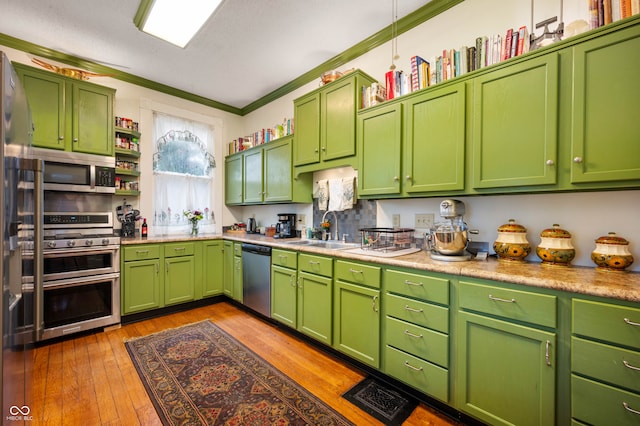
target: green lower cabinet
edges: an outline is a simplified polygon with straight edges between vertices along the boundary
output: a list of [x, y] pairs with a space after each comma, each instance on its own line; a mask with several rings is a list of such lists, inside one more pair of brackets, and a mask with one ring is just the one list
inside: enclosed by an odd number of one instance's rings
[[571, 382], [572, 386], [572, 416], [576, 419], [595, 426], [604, 425], [628, 426], [640, 424], [640, 394], [628, 391], [572, 374]]
[[223, 293], [224, 273], [224, 246], [222, 240], [216, 240], [214, 241], [208, 241], [203, 243], [203, 269], [202, 296], [206, 297], [218, 295]]
[[160, 259], [150, 259], [125, 262], [123, 267], [122, 294], [122, 306], [121, 311], [123, 315], [159, 308], [163, 306], [162, 278], [160, 271]]
[[298, 291], [297, 286], [297, 274], [296, 270], [275, 265], [273, 265], [271, 271], [271, 317], [276, 320], [290, 327], [297, 328], [297, 295]]
[[551, 425], [555, 424], [556, 372], [556, 334], [538, 329], [467, 312], [458, 312], [457, 367], [456, 396], [460, 410], [487, 423], [494, 425]]
[[333, 280], [331, 278], [317, 275], [306, 272], [299, 272], [298, 279], [298, 303], [297, 316], [298, 330], [306, 335], [322, 342], [328, 345], [332, 345], [332, 284]]
[[195, 297], [195, 261], [194, 256], [179, 256], [165, 259], [165, 304], [170, 305], [192, 301]]
[[384, 350], [384, 372], [389, 375], [420, 390], [421, 391], [444, 402], [448, 402], [449, 388], [449, 373], [447, 369], [437, 366], [422, 359], [387, 345]]
[[223, 294], [231, 298], [233, 297], [234, 279], [234, 243], [231, 241], [225, 240], [223, 244], [223, 256], [224, 260], [223, 275]]
[[243, 302], [243, 271], [242, 256], [234, 256], [233, 265], [233, 285], [232, 298], [239, 302]]
[[344, 282], [340, 280], [334, 280], [334, 315], [333, 324], [334, 330], [333, 347], [338, 350], [358, 360], [376, 368], [380, 367], [380, 290], [369, 288]]

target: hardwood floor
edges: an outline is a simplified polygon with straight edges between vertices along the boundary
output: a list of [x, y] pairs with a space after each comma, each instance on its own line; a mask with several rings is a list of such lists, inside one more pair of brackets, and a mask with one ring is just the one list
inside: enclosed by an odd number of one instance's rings
[[[113, 330], [86, 335], [49, 344], [36, 348], [34, 371], [34, 401], [31, 413], [34, 417], [34, 424], [61, 425], [161, 425], [160, 421], [123, 344], [126, 339], [141, 336], [195, 322], [210, 319], [288, 376], [358, 425], [370, 425], [381, 424], [340, 396], [365, 377], [364, 373], [296, 338], [228, 303], [217, 304], [126, 325]], [[457, 423], [421, 404], [404, 424], [409, 425], [453, 425]]]

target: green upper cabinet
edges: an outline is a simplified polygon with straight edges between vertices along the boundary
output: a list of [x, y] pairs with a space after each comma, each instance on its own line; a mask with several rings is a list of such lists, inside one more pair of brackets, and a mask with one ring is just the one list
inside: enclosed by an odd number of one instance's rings
[[355, 165], [356, 145], [356, 114], [361, 104], [362, 87], [369, 85], [376, 81], [361, 71], [357, 70], [312, 92], [294, 101], [295, 139], [293, 154], [294, 166], [298, 167], [298, 172], [304, 172], [324, 169], [346, 164]]
[[243, 192], [244, 196], [243, 201], [245, 203], [261, 203], [263, 200], [263, 150], [261, 149], [247, 151], [243, 156]]
[[557, 178], [558, 103], [558, 54], [554, 52], [483, 74], [473, 80], [474, 99], [473, 112], [473, 127], [471, 141], [473, 164], [473, 187], [477, 189], [488, 188], [503, 188], [515, 186], [546, 185], [556, 184]]
[[294, 176], [292, 160], [292, 137], [289, 136], [227, 157], [225, 161], [225, 203], [231, 205], [294, 202], [304, 202], [311, 203], [312, 180], [312, 174]]
[[230, 156], [225, 159], [225, 204], [232, 205], [242, 204], [243, 200], [243, 156], [239, 154], [237, 155]]
[[571, 153], [571, 183], [580, 183], [640, 180], [640, 122], [638, 115], [640, 108], [640, 79], [637, 74], [640, 66], [640, 32], [636, 26], [576, 45], [573, 49], [573, 83]]
[[466, 90], [465, 82], [460, 82], [455, 84], [425, 92], [406, 101], [405, 120], [403, 180], [404, 192], [410, 195], [440, 191], [454, 191], [464, 189], [465, 152]]
[[68, 78], [49, 72], [18, 64], [14, 64], [25, 88], [29, 102], [35, 127], [33, 141], [33, 146], [102, 155], [113, 155], [114, 145], [113, 101], [115, 90], [94, 84]]
[[359, 159], [358, 195], [364, 197], [390, 194], [395, 195], [400, 194], [401, 153], [402, 145], [402, 103], [393, 103], [358, 114], [357, 125], [357, 136]]

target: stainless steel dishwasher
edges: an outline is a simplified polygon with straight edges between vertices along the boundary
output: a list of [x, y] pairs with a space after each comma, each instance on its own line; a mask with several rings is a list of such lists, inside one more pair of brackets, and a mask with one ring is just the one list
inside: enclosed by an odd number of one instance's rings
[[270, 317], [271, 299], [271, 247], [246, 243], [242, 243], [242, 250], [243, 278], [243, 304], [253, 310], [265, 316]]

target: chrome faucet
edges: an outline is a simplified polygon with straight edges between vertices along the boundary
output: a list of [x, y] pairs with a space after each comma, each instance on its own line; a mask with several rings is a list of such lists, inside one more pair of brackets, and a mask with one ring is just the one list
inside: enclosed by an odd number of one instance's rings
[[333, 211], [327, 210], [324, 214], [322, 218], [321, 222], [325, 222], [325, 221], [327, 214], [332, 213], [333, 215], [335, 226], [333, 239], [336, 241], [338, 241], [338, 234], [339, 236], [338, 229], [338, 220], [335, 211]]

